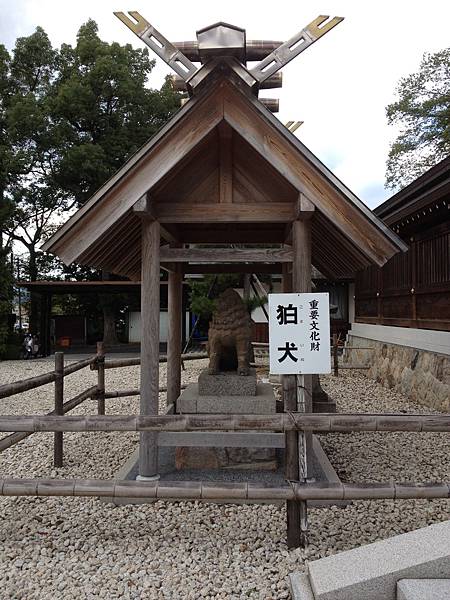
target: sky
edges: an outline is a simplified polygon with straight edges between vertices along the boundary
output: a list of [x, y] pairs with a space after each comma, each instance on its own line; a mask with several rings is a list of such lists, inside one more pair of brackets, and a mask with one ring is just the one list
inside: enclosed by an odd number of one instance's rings
[[[137, 10], [170, 41], [194, 40], [196, 30], [221, 20], [245, 28], [249, 39], [287, 40], [320, 14], [344, 17], [344, 21], [303, 52], [283, 69], [283, 87], [278, 90], [265, 90], [259, 95], [280, 98], [280, 112], [276, 115], [284, 123], [291, 119], [305, 121], [296, 134], [341, 180], [372, 209], [393, 194], [384, 188], [386, 160], [390, 143], [399, 131], [386, 123], [385, 107], [396, 99], [395, 91], [399, 79], [418, 70], [424, 52], [435, 52], [449, 46], [450, 2], [443, 0], [381, 0], [371, 3], [360, 0], [306, 0], [302, 3], [281, 0], [277, 2], [232, 0], [224, 2], [175, 0], [153, 3], [140, 0], [77, 0], [69, 2], [58, 0], [0, 0], [0, 41], [11, 50], [17, 37], [31, 34], [38, 25], [44, 28], [55, 46], [65, 43], [74, 44], [78, 27], [91, 17], [98, 23], [100, 38], [141, 47], [145, 45], [113, 15], [113, 11]], [[152, 87], [159, 87], [171, 69], [157, 57], [157, 64], [148, 83]]]

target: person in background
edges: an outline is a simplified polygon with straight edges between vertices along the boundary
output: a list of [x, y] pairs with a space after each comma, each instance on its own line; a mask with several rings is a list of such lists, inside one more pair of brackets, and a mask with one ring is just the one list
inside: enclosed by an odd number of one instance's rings
[[32, 338], [32, 352], [33, 358], [37, 358], [39, 353], [40, 346], [39, 342], [39, 338], [37, 335], [33, 335]]

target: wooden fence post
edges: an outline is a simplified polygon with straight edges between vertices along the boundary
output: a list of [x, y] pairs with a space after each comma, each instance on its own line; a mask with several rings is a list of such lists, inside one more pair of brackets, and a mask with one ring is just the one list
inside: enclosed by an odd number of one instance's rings
[[97, 342], [97, 372], [98, 376], [97, 387], [97, 393], [98, 415], [105, 415], [105, 356], [103, 342]]
[[338, 377], [338, 337], [336, 333], [333, 333], [333, 360], [334, 376]]
[[[55, 415], [63, 415], [64, 389], [64, 352], [55, 352], [55, 373], [56, 375], [54, 391], [54, 411]], [[54, 432], [54, 467], [63, 467], [63, 432]]]

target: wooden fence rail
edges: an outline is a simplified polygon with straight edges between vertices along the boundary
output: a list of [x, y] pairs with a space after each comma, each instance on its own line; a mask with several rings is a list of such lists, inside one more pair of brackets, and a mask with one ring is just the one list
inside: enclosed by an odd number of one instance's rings
[[247, 482], [222, 482], [218, 483], [197, 481], [168, 481], [146, 482], [115, 480], [78, 479], [0, 479], [0, 496], [90, 496], [120, 498], [138, 498], [180, 501], [196, 500], [213, 501], [247, 501], [251, 502], [272, 501], [350, 500], [413, 499], [450, 498], [450, 482], [439, 482], [411, 483], [393, 482], [353, 484], [332, 483], [334, 484], [292, 482], [283, 486], [263, 486]]
[[[117, 368], [133, 366], [140, 366], [140, 357], [135, 358], [111, 359], [105, 360], [105, 369]], [[208, 358], [207, 353], [189, 353], [180, 355], [183, 361], [198, 360]], [[159, 359], [159, 363], [167, 363], [167, 356], [163, 355]], [[91, 368], [92, 370], [96, 370], [97, 368], [96, 364], [93, 364]]]
[[[110, 398], [128, 397], [140, 395], [140, 388], [134, 388], [132, 389], [118, 390], [110, 392], [105, 392], [104, 397], [109, 399]], [[167, 392], [167, 386], [159, 386], [159, 393]], [[182, 384], [179, 389], [184, 389], [187, 387], [186, 384]]]
[[[0, 440], [0, 452], [12, 446], [25, 439], [38, 430], [25, 430], [22, 428], [12, 427], [9, 429], [3, 429], [0, 431], [17, 431], [5, 437]], [[63, 415], [72, 410], [90, 397], [95, 397], [97, 390], [97, 386], [94, 386], [82, 392], [70, 400], [64, 403], [62, 407], [62, 413]], [[38, 418], [50, 418], [57, 415], [54, 410]], [[21, 417], [15, 417], [16, 421], [20, 421]]]
[[[72, 416], [56, 416], [52, 413], [45, 416], [0, 416], [0, 431], [38, 432], [65, 431], [154, 431], [158, 432], [165, 431], [241, 431], [250, 430], [284, 432], [295, 431], [310, 431], [318, 433], [383, 432], [401, 431], [408, 432], [450, 432], [450, 414], [418, 414], [412, 415], [309, 413], [293, 413], [266, 415], [218, 415], [206, 414], [149, 416], [145, 415], [116, 415], [100, 416], [94, 415]], [[93, 387], [76, 397], [72, 402], [82, 396], [88, 397], [97, 387]]]
[[[5, 398], [20, 393], [54, 382], [58, 377], [56, 371], [57, 370], [16, 382], [0, 385], [0, 399]], [[91, 357], [87, 358], [64, 367], [64, 377], [90, 365], [98, 359], [95, 355]]]

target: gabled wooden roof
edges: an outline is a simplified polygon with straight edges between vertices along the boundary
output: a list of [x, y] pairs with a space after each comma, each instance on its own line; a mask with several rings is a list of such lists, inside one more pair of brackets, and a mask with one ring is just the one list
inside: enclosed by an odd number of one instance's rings
[[406, 249], [406, 245], [351, 192], [237, 79], [224, 72], [219, 77], [216, 72], [197, 94], [186, 103], [171, 120], [108, 181], [93, 196], [45, 245], [43, 249], [59, 255], [66, 264], [74, 262], [90, 265], [133, 278], [138, 278], [140, 270], [140, 220], [133, 212], [133, 205], [147, 193], [155, 216], [163, 225], [167, 240], [175, 238], [183, 243], [283, 243], [286, 236], [286, 224], [295, 219], [299, 194], [305, 195], [316, 207], [313, 223], [313, 264], [326, 275], [334, 278], [351, 277], [356, 270], [371, 264], [383, 265], [395, 252]]

